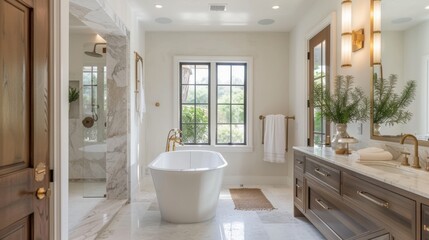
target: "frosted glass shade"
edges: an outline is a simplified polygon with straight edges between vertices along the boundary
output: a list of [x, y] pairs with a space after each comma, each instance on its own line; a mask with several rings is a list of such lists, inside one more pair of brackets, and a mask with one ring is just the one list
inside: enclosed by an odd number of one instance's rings
[[352, 34], [350, 33], [343, 33], [341, 39], [341, 45], [342, 43], [341, 50], [341, 66], [344, 67], [351, 67], [352, 46]]
[[373, 33], [373, 64], [381, 64], [381, 32], [378, 31]]

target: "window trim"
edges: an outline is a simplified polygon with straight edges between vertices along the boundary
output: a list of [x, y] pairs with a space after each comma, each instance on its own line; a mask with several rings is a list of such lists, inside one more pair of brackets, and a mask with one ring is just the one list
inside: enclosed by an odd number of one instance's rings
[[[244, 56], [233, 56], [235, 57], [227, 56], [224, 57], [220, 56], [175, 56], [173, 60], [173, 90], [173, 123], [172, 128], [180, 126], [180, 109], [179, 111], [180, 103], [180, 62], [203, 63], [210, 63], [210, 91], [216, 90], [216, 63], [247, 63], [246, 72], [247, 80], [245, 93], [247, 97], [245, 104], [247, 107], [245, 115], [246, 121], [246, 134], [245, 145], [216, 145], [216, 124], [217, 120], [216, 118], [217, 114], [210, 114], [210, 145], [188, 145], [178, 147], [182, 149], [209, 150], [227, 152], [253, 152], [253, 122], [254, 118], [253, 113], [253, 58]], [[209, 100], [210, 104], [210, 109], [212, 110], [216, 109], [216, 101]], [[213, 98], [211, 91], [210, 93], [211, 98]]]

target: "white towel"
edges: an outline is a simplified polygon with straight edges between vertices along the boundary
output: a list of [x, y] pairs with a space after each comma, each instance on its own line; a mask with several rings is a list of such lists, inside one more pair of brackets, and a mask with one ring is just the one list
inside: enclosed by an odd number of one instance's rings
[[265, 117], [264, 151], [264, 161], [276, 163], [284, 163], [285, 161], [285, 115], [269, 115]]
[[138, 92], [136, 95], [136, 109], [141, 121], [143, 118], [143, 116], [146, 111], [146, 107], [144, 89], [144, 81], [143, 76], [144, 76], [142, 63], [140, 61], [140, 64], [137, 64], [137, 67], [136, 72], [137, 70], [139, 74], [137, 77], [139, 82], [137, 83], [138, 85]]
[[391, 153], [382, 149], [376, 148], [364, 148], [366, 149], [361, 149], [357, 151], [357, 153], [359, 156], [359, 160], [362, 161], [388, 161], [393, 159], [393, 157]]

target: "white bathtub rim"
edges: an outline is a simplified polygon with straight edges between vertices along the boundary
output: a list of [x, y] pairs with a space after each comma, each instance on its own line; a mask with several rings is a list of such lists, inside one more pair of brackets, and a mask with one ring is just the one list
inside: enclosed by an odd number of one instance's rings
[[228, 163], [220, 153], [215, 151], [203, 150], [179, 150], [174, 152], [204, 152], [208, 153], [207, 152], [215, 154], [222, 160], [223, 164], [220, 165], [214, 168], [197, 168], [177, 169], [169, 169], [157, 167], [154, 166], [155, 162], [158, 160], [159, 156], [169, 152], [164, 152], [158, 155], [148, 166], [151, 170], [155, 170], [169, 172], [194, 172], [213, 171], [219, 169], [225, 168], [228, 164]]

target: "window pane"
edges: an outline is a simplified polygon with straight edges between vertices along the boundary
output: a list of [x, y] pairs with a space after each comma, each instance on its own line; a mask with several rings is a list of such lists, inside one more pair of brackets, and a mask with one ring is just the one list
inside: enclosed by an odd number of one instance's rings
[[83, 108], [84, 114], [90, 114], [91, 112], [91, 86], [83, 86], [82, 90]]
[[319, 44], [313, 49], [314, 53], [314, 70], [313, 68], [314, 73], [314, 77], [316, 78], [321, 76], [322, 74], [322, 54], [322, 48], [321, 44]]
[[245, 79], [245, 67], [243, 66], [232, 66], [232, 84], [237, 85], [244, 85]]
[[234, 105], [230, 106], [232, 107], [231, 114], [232, 112], [232, 123], [245, 123], [244, 120], [244, 105]]
[[182, 65], [182, 84], [195, 84], [195, 80], [194, 71], [195, 66], [193, 65]]
[[232, 142], [235, 143], [244, 143], [244, 129], [245, 131], [244, 125], [232, 125]]
[[227, 85], [231, 84], [231, 67], [228, 65], [218, 65], [217, 69], [218, 79], [218, 84], [227, 84]]
[[208, 143], [209, 141], [209, 131], [208, 124], [199, 124], [197, 125], [196, 126], [196, 143]]
[[195, 122], [198, 123], [208, 123], [209, 115], [208, 110], [208, 106], [206, 105], [197, 105], [195, 109], [196, 109], [196, 117]]
[[195, 121], [195, 106], [191, 105], [185, 105], [183, 106], [182, 107], [182, 123], [194, 123]]
[[218, 124], [217, 135], [217, 142], [225, 144], [226, 143], [230, 143], [230, 125], [224, 125]]
[[217, 102], [220, 103], [228, 103], [228, 105], [231, 101], [230, 96], [231, 87], [227, 86], [218, 86], [217, 99], [218, 97]]
[[218, 114], [217, 112], [218, 119], [218, 123], [230, 123], [230, 105], [218, 105]]
[[91, 72], [83, 72], [83, 85], [89, 85], [93, 84], [91, 82]]
[[182, 88], [182, 103], [194, 103], [195, 101], [195, 86], [193, 85], [183, 85]]
[[233, 86], [232, 89], [232, 103], [235, 103], [244, 104], [244, 86]]
[[195, 143], [195, 125], [193, 124], [182, 124], [182, 139], [184, 143]]
[[209, 72], [208, 65], [196, 65], [196, 84], [208, 84]]
[[196, 86], [196, 103], [208, 103], [209, 93], [209, 87], [207, 86]]

